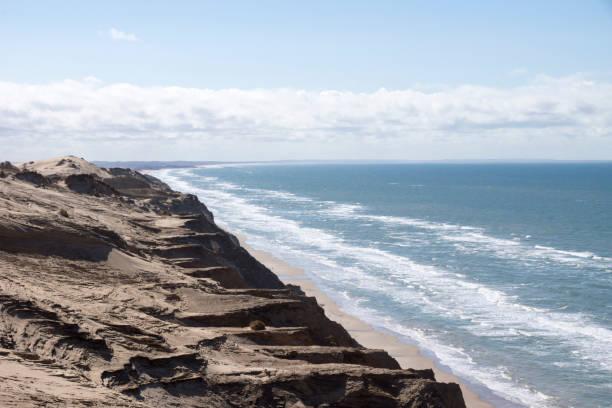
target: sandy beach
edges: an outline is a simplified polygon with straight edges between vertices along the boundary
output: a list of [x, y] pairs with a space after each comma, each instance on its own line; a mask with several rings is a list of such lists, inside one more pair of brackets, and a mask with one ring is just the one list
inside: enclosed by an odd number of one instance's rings
[[356, 317], [343, 312], [337, 304], [317, 287], [315, 283], [309, 279], [303, 270], [275, 257], [267, 252], [255, 249], [249, 246], [246, 237], [237, 235], [242, 246], [246, 248], [255, 258], [265, 265], [285, 283], [299, 285], [308, 296], [313, 296], [324, 309], [327, 316], [331, 319], [339, 323], [363, 346], [374, 349], [384, 349], [399, 362], [402, 368], [427, 369], [433, 369], [437, 380], [443, 382], [454, 382], [460, 385], [466, 404], [468, 408], [493, 408], [493, 405], [482, 400], [478, 394], [471, 390], [455, 376], [440, 369], [432, 359], [423, 356], [416, 347], [402, 343], [395, 337], [389, 334], [377, 331], [369, 324]]

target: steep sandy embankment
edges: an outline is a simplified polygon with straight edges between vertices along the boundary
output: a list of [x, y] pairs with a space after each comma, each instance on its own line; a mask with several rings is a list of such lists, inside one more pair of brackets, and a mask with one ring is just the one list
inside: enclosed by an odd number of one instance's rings
[[[72, 156], [17, 165], [0, 164], [0, 406], [141, 407], [300, 407], [307, 406], [464, 407], [459, 386], [435, 382], [431, 370], [403, 370], [385, 351], [362, 348], [341, 326], [327, 319], [314, 298], [305, 297], [298, 287], [284, 286], [277, 277], [239, 245], [237, 239], [215, 225], [212, 214], [196, 197], [175, 192], [154, 178], [127, 169], [104, 169]], [[258, 319], [266, 325], [264, 330], [253, 330], [248, 326]]]

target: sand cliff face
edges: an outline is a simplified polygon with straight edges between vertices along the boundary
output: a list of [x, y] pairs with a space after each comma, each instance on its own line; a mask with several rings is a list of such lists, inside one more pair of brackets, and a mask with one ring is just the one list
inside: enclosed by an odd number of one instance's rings
[[102, 169], [73, 156], [16, 165], [0, 163], [0, 407], [58, 406], [171, 407], [325, 407], [465, 407], [458, 385], [435, 382], [431, 370], [403, 370], [385, 351], [364, 349], [338, 324], [328, 320], [314, 298], [305, 297], [298, 288], [284, 286], [276, 276], [242, 249], [235, 237], [218, 227], [206, 207], [194, 196], [172, 191], [161, 181], [128, 169]]

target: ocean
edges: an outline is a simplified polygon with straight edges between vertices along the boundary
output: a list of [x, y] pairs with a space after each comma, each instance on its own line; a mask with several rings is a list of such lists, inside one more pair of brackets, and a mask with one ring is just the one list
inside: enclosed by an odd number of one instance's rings
[[342, 164], [287, 164], [225, 165], [183, 169], [164, 169], [149, 172], [178, 190], [196, 194], [213, 212], [217, 223], [248, 238], [249, 244], [305, 270], [308, 276], [346, 311], [420, 349], [444, 369], [453, 373], [486, 400], [500, 407], [612, 407], [612, 163], [480, 164]]

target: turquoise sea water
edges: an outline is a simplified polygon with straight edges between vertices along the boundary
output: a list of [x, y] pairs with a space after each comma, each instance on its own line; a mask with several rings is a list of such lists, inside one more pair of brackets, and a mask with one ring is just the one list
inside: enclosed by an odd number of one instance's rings
[[310, 277], [345, 310], [419, 348], [499, 407], [612, 407], [612, 163], [568, 164], [304, 164], [219, 166], [187, 169], [168, 169], [150, 172], [176, 189], [197, 194], [213, 212], [218, 223], [246, 236], [251, 245], [305, 269]]

